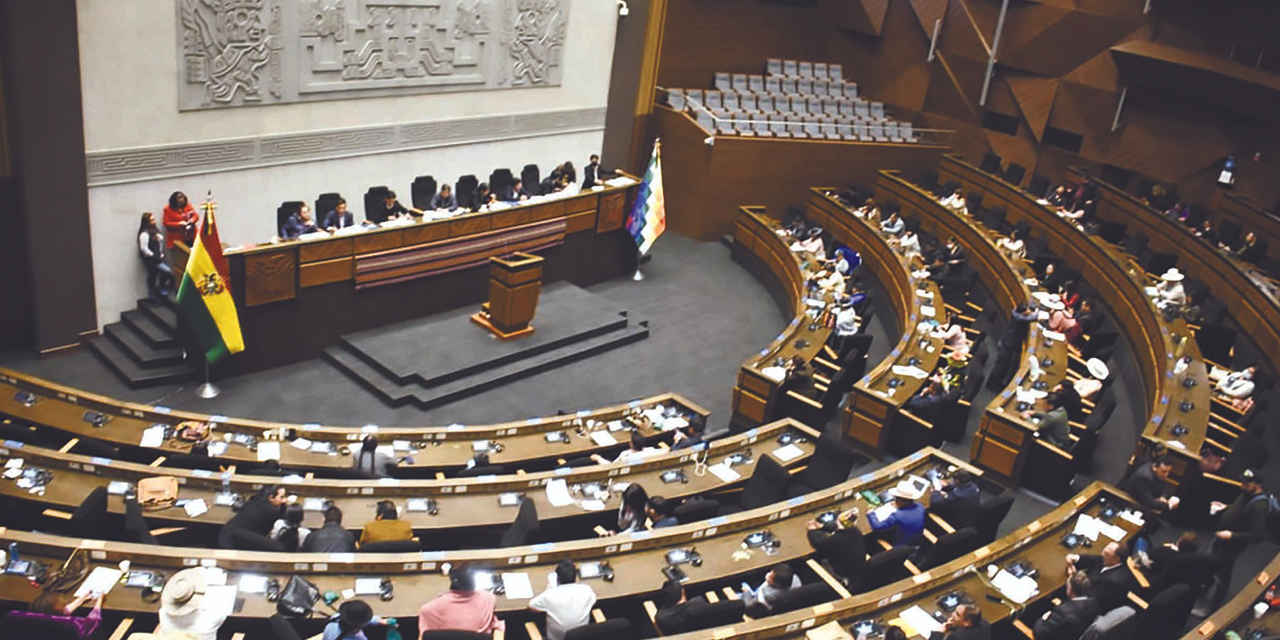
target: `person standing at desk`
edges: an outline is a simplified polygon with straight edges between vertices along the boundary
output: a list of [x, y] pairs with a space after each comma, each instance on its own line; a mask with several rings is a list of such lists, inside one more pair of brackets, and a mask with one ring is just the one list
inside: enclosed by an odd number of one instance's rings
[[277, 519], [281, 516], [286, 500], [286, 488], [279, 486], [267, 486], [257, 495], [246, 502], [240, 509], [222, 528], [219, 535], [219, 546], [224, 549], [250, 548], [255, 549], [279, 547], [269, 536]]
[[582, 186], [583, 190], [592, 188], [603, 181], [600, 176], [601, 165], [597, 154], [592, 154], [589, 158], [589, 162], [584, 168], [584, 180]]
[[1219, 528], [1216, 532], [1211, 552], [1218, 560], [1217, 582], [1213, 588], [1210, 599], [1212, 610], [1220, 608], [1229, 590], [1234, 567], [1241, 554], [1250, 546], [1266, 539], [1266, 531], [1272, 497], [1264, 492], [1259, 474], [1252, 470], [1245, 470], [1240, 477], [1240, 495], [1229, 505], [1214, 500], [1210, 506], [1210, 514], [1221, 513]]
[[379, 441], [376, 435], [368, 434], [362, 441], [361, 448], [355, 455], [353, 459], [353, 469], [372, 478], [384, 478], [391, 477], [392, 471], [397, 465], [397, 460], [379, 451]]
[[290, 240], [296, 239], [305, 234], [315, 232], [318, 230], [310, 213], [310, 209], [304, 204], [299, 210], [291, 215], [286, 221], [282, 228], [282, 235], [283, 239]]
[[346, 199], [340, 198], [332, 210], [327, 213], [323, 221], [323, 227], [330, 232], [337, 230], [350, 227], [354, 225], [353, 214], [348, 211]]
[[383, 203], [374, 207], [367, 214], [368, 221], [378, 224], [384, 223], [410, 213], [421, 216], [423, 212], [421, 210], [405, 207], [398, 201], [396, 192], [389, 190], [385, 193]]
[[1024, 302], [1017, 305], [997, 344], [996, 357], [986, 386], [989, 390], [999, 391], [1008, 383], [1016, 369], [1016, 361], [1028, 334], [1032, 323], [1036, 318], [1036, 313]]
[[177, 241], [181, 241], [189, 247], [194, 243], [196, 228], [199, 221], [199, 216], [190, 204], [186, 195], [179, 191], [173, 193], [169, 198], [168, 204], [163, 211], [163, 223], [166, 233], [166, 248], [172, 248]]
[[453, 195], [451, 186], [446, 184], [442, 186], [438, 192], [433, 196], [430, 204], [431, 210], [442, 211], [452, 211], [458, 208], [458, 204], [455, 196]]
[[904, 480], [889, 490], [894, 510], [882, 520], [874, 510], [868, 514], [868, 521], [873, 531], [882, 532], [894, 546], [910, 545], [918, 541], [925, 529], [926, 519], [926, 509], [917, 502], [923, 496], [923, 492], [917, 488], [910, 481]]

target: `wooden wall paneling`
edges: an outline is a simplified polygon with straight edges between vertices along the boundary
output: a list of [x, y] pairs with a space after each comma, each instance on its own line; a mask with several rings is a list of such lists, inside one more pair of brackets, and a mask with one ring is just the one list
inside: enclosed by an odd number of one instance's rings
[[909, 0], [913, 13], [926, 37], [931, 38], [936, 22], [943, 19], [947, 12], [949, 0]]
[[1059, 77], [1093, 57], [1096, 53], [1121, 41], [1141, 26], [1140, 21], [1113, 18], [1103, 15], [1047, 6], [1014, 3], [1011, 7], [1000, 48], [1000, 65], [1047, 76]]
[[244, 255], [245, 306], [250, 307], [280, 301], [293, 299], [296, 295], [298, 274], [297, 251], [277, 250], [265, 252], [252, 253]]
[[1060, 81], [1056, 78], [1022, 74], [1005, 70], [1001, 75], [1007, 83], [1023, 119], [1038, 142], [1041, 138], [1048, 123]]
[[[922, 109], [930, 113], [965, 122], [980, 122], [980, 117], [975, 105], [966, 97], [962, 79], [956, 72], [952, 63], [953, 58], [947, 54], [939, 53], [930, 71], [930, 76], [926, 95]], [[955, 57], [958, 62], [964, 58]]]
[[403, 246], [403, 230], [383, 230], [378, 232], [368, 233], [354, 237], [354, 253], [358, 255], [388, 250]]
[[625, 224], [628, 213], [626, 206], [626, 193], [607, 193], [600, 197], [596, 233], [602, 233], [622, 229]]
[[304, 263], [330, 259], [352, 255], [354, 243], [351, 238], [339, 238], [318, 242], [310, 242], [299, 245], [299, 262]]
[[304, 288], [337, 282], [352, 280], [354, 276], [354, 259], [349, 257], [302, 264], [299, 271], [299, 287]]

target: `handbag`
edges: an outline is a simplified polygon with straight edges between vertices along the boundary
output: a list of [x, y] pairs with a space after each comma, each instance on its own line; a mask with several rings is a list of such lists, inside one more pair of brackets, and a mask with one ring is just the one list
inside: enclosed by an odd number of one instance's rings
[[320, 599], [320, 591], [313, 583], [296, 575], [292, 575], [281, 592], [277, 604], [277, 612], [285, 616], [307, 617], [311, 615], [315, 605]]
[[175, 433], [177, 439], [182, 441], [191, 442], [200, 442], [208, 439], [211, 431], [210, 424], [197, 421], [185, 421], [178, 424]]
[[158, 476], [142, 479], [137, 484], [137, 496], [139, 504], [143, 509], [152, 511], [167, 508], [173, 506], [177, 499], [179, 490], [179, 483], [177, 477], [167, 476]]

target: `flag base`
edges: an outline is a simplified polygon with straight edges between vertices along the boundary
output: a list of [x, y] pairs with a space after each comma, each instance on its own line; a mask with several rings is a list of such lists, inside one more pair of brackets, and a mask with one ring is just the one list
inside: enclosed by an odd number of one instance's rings
[[210, 382], [206, 382], [196, 387], [196, 395], [203, 399], [211, 399], [217, 397], [220, 393], [220, 389], [215, 385]]

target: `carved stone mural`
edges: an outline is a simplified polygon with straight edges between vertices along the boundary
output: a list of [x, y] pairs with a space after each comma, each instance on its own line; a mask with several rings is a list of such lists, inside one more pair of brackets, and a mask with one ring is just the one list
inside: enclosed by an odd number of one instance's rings
[[563, 73], [563, 52], [571, 0], [178, 0], [180, 109], [186, 110], [448, 91], [501, 89], [560, 85]]

